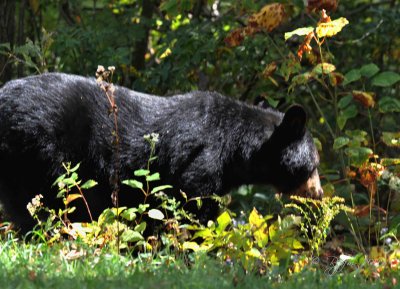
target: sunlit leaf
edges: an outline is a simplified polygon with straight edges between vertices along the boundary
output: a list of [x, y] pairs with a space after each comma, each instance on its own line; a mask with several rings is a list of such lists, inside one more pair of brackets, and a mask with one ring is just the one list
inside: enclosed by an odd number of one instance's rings
[[189, 250], [194, 250], [192, 251], [196, 252], [200, 250], [200, 245], [195, 242], [185, 242], [182, 244], [182, 248], [184, 251]]
[[150, 171], [145, 169], [141, 169], [134, 171], [134, 175], [137, 176], [146, 176], [150, 174]]
[[290, 38], [294, 35], [303, 36], [307, 35], [315, 29], [312, 27], [302, 27], [304, 28], [299, 28], [293, 31], [285, 33], [284, 36], [285, 41]]
[[144, 237], [138, 232], [133, 230], [127, 229], [129, 230], [124, 230], [121, 236], [121, 240], [124, 242], [137, 242], [141, 240], [144, 240]]
[[81, 184], [81, 189], [89, 189], [97, 185], [98, 183], [95, 181], [93, 180], [90, 180], [86, 181], [82, 186]]
[[140, 224], [136, 225], [134, 229], [135, 231], [141, 233], [142, 235], [145, 230], [147, 226], [146, 222], [141, 222]]
[[136, 180], [130, 179], [128, 180], [126, 180], [122, 181], [122, 183], [132, 188], [144, 189], [143, 188], [143, 183], [140, 182]]
[[79, 163], [76, 165], [71, 169], [69, 169], [70, 174], [71, 173], [74, 172], [78, 170], [80, 166], [80, 163]]
[[343, 28], [345, 26], [349, 23], [347, 19], [343, 17], [337, 19], [330, 22], [322, 23], [319, 24], [316, 29], [316, 33], [319, 39], [320, 38], [327, 37], [331, 37], [335, 35], [340, 32]]
[[332, 72], [337, 69], [336, 68], [333, 64], [327, 63], [320, 63], [314, 67], [313, 72], [317, 74], [327, 74]]
[[141, 214], [145, 212], [150, 206], [150, 204], [139, 204], [138, 209], [137, 207], [138, 213], [139, 213]]
[[227, 226], [231, 224], [232, 220], [228, 212], [224, 211], [217, 219], [217, 223], [218, 225], [216, 229], [216, 232], [219, 233], [223, 232], [226, 228]]
[[160, 180], [160, 174], [158, 173], [154, 173], [154, 174], [147, 176], [146, 177], [146, 181], [150, 182], [152, 181], [156, 181]]
[[252, 247], [254, 248], [249, 249], [251, 250], [246, 251], [246, 255], [252, 257], [257, 258], [261, 258], [262, 256], [261, 252], [256, 248]]
[[126, 210], [125, 210], [120, 214], [121, 218], [122, 218], [128, 221], [132, 221], [136, 219], [136, 215], [137, 209], [133, 208], [131, 208]]
[[82, 195], [80, 194], [69, 194], [66, 199], [65, 202], [66, 205], [70, 204], [73, 201], [79, 198], [82, 198]]
[[148, 216], [153, 219], [159, 220], [163, 220], [164, 219], [164, 215], [160, 210], [156, 209], [150, 209], [148, 213]]
[[197, 198], [196, 199], [196, 203], [198, 210], [200, 210], [202, 206], [203, 202], [201, 198], [199, 197]]
[[151, 194], [158, 193], [156, 192], [162, 191], [166, 189], [169, 189], [174, 188], [170, 185], [164, 185], [155, 187], [151, 190]]

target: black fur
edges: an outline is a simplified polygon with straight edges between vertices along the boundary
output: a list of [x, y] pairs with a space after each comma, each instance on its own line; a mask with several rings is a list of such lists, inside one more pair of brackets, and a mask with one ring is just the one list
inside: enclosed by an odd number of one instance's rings
[[[199, 196], [222, 195], [238, 185], [253, 183], [272, 184], [285, 193], [295, 190], [309, 178], [318, 165], [318, 155], [310, 135], [305, 128], [305, 113], [301, 107], [294, 107], [285, 115], [277, 111], [250, 106], [213, 92], [196, 92], [170, 97], [159, 97], [140, 93], [117, 86], [115, 94], [118, 111], [118, 122], [120, 141], [120, 179], [133, 178], [133, 170], [145, 167], [150, 151], [149, 145], [143, 139], [143, 135], [155, 132], [161, 136], [156, 146], [157, 161], [152, 167], [153, 172], [161, 172], [162, 184], [171, 184], [176, 188], [175, 195], [180, 188], [190, 197]], [[26, 230], [33, 222], [25, 207], [35, 194], [42, 193], [50, 206], [60, 206], [49, 186], [63, 171], [61, 162], [81, 163], [80, 176], [84, 179], [93, 178], [99, 182], [99, 186], [85, 193], [95, 217], [107, 207], [111, 206], [109, 178], [114, 174], [115, 152], [113, 145], [113, 118], [109, 113], [109, 104], [104, 93], [93, 79], [57, 73], [52, 73], [11, 81], [0, 90], [0, 200], [11, 219]], [[121, 198], [122, 205], [134, 206], [140, 201], [138, 192], [125, 191], [126, 187], [122, 185]], [[217, 213], [214, 205], [207, 202], [199, 216], [203, 219], [212, 218]], [[87, 217], [83, 208], [76, 216], [81, 219]]]

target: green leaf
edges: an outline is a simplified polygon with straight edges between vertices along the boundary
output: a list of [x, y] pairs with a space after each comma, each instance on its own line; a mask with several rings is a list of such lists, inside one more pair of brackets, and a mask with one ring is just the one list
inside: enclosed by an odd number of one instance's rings
[[202, 197], [197, 197], [196, 199], [196, 203], [198, 210], [200, 210], [202, 206], [203, 202], [201, 198]]
[[314, 28], [312, 27], [302, 27], [290, 32], [285, 33], [284, 36], [285, 41], [289, 39], [290, 38], [295, 35], [302, 36], [308, 35], [308, 34], [314, 30]]
[[78, 174], [75, 172], [73, 172], [70, 177], [72, 180], [77, 181], [78, 179]]
[[164, 219], [164, 215], [160, 210], [156, 209], [150, 209], [148, 213], [149, 217], [153, 219], [159, 220], [163, 220]]
[[154, 173], [154, 174], [147, 176], [146, 177], [146, 181], [150, 182], [155, 181], [161, 180], [160, 179], [160, 174], [158, 173]]
[[339, 137], [334, 140], [333, 149], [336, 150], [337, 150], [347, 145], [350, 141], [350, 139], [346, 137]]
[[262, 256], [262, 255], [258, 249], [253, 247], [254, 248], [252, 248], [249, 250], [245, 252], [247, 256], [253, 257], [256, 258], [261, 258]]
[[174, 188], [170, 185], [161, 185], [163, 186], [158, 186], [154, 188], [151, 190], [151, 194], [153, 194], [157, 192], [162, 191], [166, 189], [169, 189]]
[[107, 209], [103, 211], [100, 215], [98, 219], [98, 225], [101, 226], [104, 224], [109, 224], [113, 222], [116, 218], [116, 216], [112, 210], [108, 208]]
[[217, 219], [217, 223], [218, 225], [216, 229], [216, 233], [220, 233], [224, 231], [229, 224], [231, 224], [232, 220], [228, 212], [224, 211]]
[[400, 75], [394, 72], [388, 71], [387, 72], [383, 72], [379, 74], [372, 79], [372, 85], [377, 86], [383, 87], [387, 87], [391, 86], [397, 82], [400, 81]]
[[352, 69], [354, 70], [351, 70], [347, 73], [344, 75], [345, 79], [343, 83], [343, 85], [346, 85], [353, 82], [358, 80], [361, 79], [362, 76], [361, 75], [360, 70], [356, 69]]
[[89, 180], [85, 182], [81, 187], [81, 189], [89, 189], [97, 185], [98, 183], [96, 181], [92, 180]]
[[133, 188], [143, 189], [143, 183], [140, 182], [136, 180], [130, 179], [128, 180], [124, 180], [122, 183]]
[[128, 221], [133, 221], [135, 220], [137, 215], [136, 214], [137, 209], [135, 208], [132, 208], [125, 210], [120, 214], [121, 218], [122, 218]]
[[121, 236], [121, 240], [124, 242], [137, 242], [144, 239], [144, 237], [139, 232], [132, 230], [128, 229], [123, 232]]
[[321, 141], [317, 138], [316, 139], [314, 136], [313, 141], [318, 151], [322, 151], [322, 145]]
[[150, 206], [149, 204], [139, 204], [139, 207], [137, 209], [140, 214], [144, 213]]
[[343, 129], [347, 121], [348, 120], [357, 116], [358, 112], [357, 108], [354, 104], [349, 106], [346, 109], [341, 112], [340, 113], [337, 119], [338, 125], [341, 130]]
[[78, 170], [80, 166], [80, 163], [79, 163], [71, 169], [69, 171], [70, 173], [74, 172]]
[[360, 69], [360, 74], [365, 77], [369, 78], [373, 76], [380, 71], [379, 67], [373, 63], [371, 63], [369, 64], [363, 65]]
[[146, 176], [150, 174], [150, 171], [145, 169], [140, 169], [135, 171], [134, 170], [134, 175], [139, 177], [142, 176]]
[[395, 112], [400, 112], [400, 100], [397, 99], [393, 97], [384, 97], [378, 101], [379, 109], [379, 111], [382, 113]]
[[345, 109], [352, 101], [353, 100], [353, 96], [351, 95], [347, 95], [343, 97], [339, 100], [338, 105], [338, 107], [341, 109]]
[[383, 132], [381, 138], [382, 140], [387, 146], [392, 147], [400, 147], [400, 132]]
[[288, 89], [289, 92], [294, 90], [295, 87], [298, 86], [306, 84], [313, 78], [313, 74], [309, 72], [308, 72], [301, 74], [297, 75], [292, 78], [291, 84]]
[[351, 147], [353, 148], [348, 148], [345, 150], [346, 154], [350, 157], [350, 160], [351, 164], [357, 167], [358, 167], [364, 164], [369, 158], [373, 153], [373, 152], [370, 148], [364, 147]]
[[336, 70], [336, 68], [333, 64], [327, 63], [321, 63], [317, 65], [316, 65], [312, 71], [313, 73], [320, 74], [327, 74], [332, 72]]
[[199, 251], [201, 249], [199, 245], [195, 242], [184, 242], [182, 246], [183, 251], [189, 250], [193, 250], [195, 252]]
[[135, 231], [141, 233], [142, 235], [145, 230], [147, 226], [146, 222], [142, 222], [136, 226], [135, 227], [134, 229]]

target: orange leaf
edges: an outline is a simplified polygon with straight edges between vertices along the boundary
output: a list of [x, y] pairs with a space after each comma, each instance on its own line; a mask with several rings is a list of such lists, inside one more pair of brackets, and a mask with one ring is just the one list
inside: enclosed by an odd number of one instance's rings
[[344, 76], [340, 73], [336, 72], [333, 72], [329, 74], [330, 80], [331, 85], [335, 87], [336, 86], [341, 84], [344, 80]]
[[375, 105], [375, 101], [374, 99], [375, 93], [371, 92], [367, 92], [354, 90], [355, 91], [352, 91], [353, 98], [361, 103], [364, 107], [369, 108], [373, 108]]
[[224, 40], [227, 45], [231, 47], [235, 47], [241, 44], [245, 37], [246, 36], [244, 28], [238, 28], [229, 33], [229, 34]]
[[285, 20], [286, 16], [284, 5], [279, 3], [269, 4], [264, 6], [259, 12], [252, 15], [249, 19], [249, 26], [256, 26], [270, 32], [276, 28]]
[[82, 198], [82, 195], [80, 194], [69, 194], [67, 197], [66, 201], [65, 202], [66, 204], [70, 204], [73, 201], [79, 198]]
[[305, 38], [303, 42], [300, 46], [297, 52], [297, 55], [301, 61], [303, 53], [306, 52], [308, 53], [312, 51], [312, 47], [311, 47], [310, 43], [314, 36], [314, 32], [310, 32]]

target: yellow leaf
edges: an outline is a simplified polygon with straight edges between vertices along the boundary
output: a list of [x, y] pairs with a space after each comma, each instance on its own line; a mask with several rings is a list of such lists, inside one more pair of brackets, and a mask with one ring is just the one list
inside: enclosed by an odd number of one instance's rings
[[166, 58], [168, 56], [172, 54], [172, 52], [170, 48], [168, 48], [161, 54], [160, 59]]
[[385, 252], [383, 248], [378, 246], [373, 246], [370, 251], [369, 258], [374, 261], [379, 261], [379, 260], [383, 261], [386, 260]]
[[264, 221], [262, 217], [259, 213], [256, 208], [253, 208], [253, 209], [249, 217], [249, 221], [250, 225], [254, 226], [255, 227], [260, 227]]
[[250, 250], [246, 251], [246, 255], [252, 257], [257, 258], [261, 258], [262, 256], [262, 255], [259, 250], [255, 248], [251, 248]]
[[342, 17], [335, 20], [329, 22], [323, 23], [318, 24], [317, 28], [316, 29], [316, 33], [319, 39], [320, 38], [327, 37], [331, 37], [335, 35], [341, 31], [345, 25], [347, 25], [349, 22], [346, 18]]
[[201, 247], [195, 242], [184, 242], [182, 246], [182, 248], [184, 251], [189, 250], [194, 250], [192, 251], [196, 252], [203, 249], [203, 250], [205, 249]]

